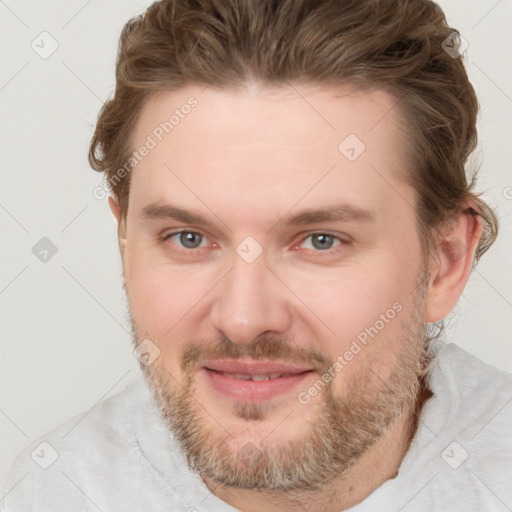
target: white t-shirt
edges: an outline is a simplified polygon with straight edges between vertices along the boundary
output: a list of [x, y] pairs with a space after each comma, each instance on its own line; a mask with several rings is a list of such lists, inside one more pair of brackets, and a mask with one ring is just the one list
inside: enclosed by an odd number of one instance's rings
[[[144, 379], [141, 375], [123, 391], [98, 405], [85, 416], [78, 416], [31, 445], [16, 460], [1, 496], [1, 512], [141, 512], [145, 511], [226, 512], [236, 510], [210, 493], [198, 475], [190, 470], [173, 437], [161, 418]], [[387, 481], [359, 504], [351, 508], [349, 512], [453, 512], [508, 512], [512, 511], [512, 376], [487, 365], [454, 345], [435, 341], [432, 348], [436, 353], [429, 385], [434, 395], [424, 406], [417, 431], [396, 478]]]

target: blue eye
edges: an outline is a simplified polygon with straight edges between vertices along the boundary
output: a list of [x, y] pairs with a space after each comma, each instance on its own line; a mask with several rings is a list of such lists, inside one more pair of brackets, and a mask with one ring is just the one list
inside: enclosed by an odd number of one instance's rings
[[[204, 235], [196, 232], [183, 230], [178, 232], [168, 234], [163, 237], [162, 242], [170, 241], [179, 248], [185, 249], [190, 251], [201, 248], [208, 245], [209, 241]], [[326, 252], [341, 245], [349, 243], [350, 242], [328, 233], [319, 233], [314, 233], [304, 238], [299, 245], [302, 248], [322, 252]]]
[[[321, 251], [325, 251], [331, 249], [336, 246], [342, 244], [341, 240], [337, 237], [326, 233], [317, 233], [310, 235], [303, 240], [302, 245], [310, 245], [303, 248], [309, 249], [313, 249]], [[309, 244], [306, 243], [307, 240], [310, 240]]]
[[183, 231], [171, 234], [170, 234], [165, 237], [164, 240], [169, 240], [176, 239], [175, 243], [187, 249], [196, 249], [202, 246], [206, 241], [204, 236], [198, 233], [190, 231]]

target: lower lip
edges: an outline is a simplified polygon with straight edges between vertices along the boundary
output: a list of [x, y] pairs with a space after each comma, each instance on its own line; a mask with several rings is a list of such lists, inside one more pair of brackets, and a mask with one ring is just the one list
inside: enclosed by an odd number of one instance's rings
[[205, 372], [209, 385], [226, 396], [239, 401], [259, 402], [269, 400], [290, 390], [302, 383], [311, 375], [312, 371], [309, 371], [294, 375], [259, 381], [245, 380], [232, 378], [215, 371], [203, 368], [202, 372]]

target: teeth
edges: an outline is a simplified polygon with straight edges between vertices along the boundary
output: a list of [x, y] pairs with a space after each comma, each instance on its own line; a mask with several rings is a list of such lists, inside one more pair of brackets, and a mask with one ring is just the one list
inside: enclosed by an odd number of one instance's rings
[[251, 376], [250, 375], [238, 374], [229, 374], [225, 373], [226, 376], [237, 379], [242, 380], [251, 380]]
[[269, 380], [270, 378], [270, 376], [262, 375], [253, 375], [252, 378], [253, 381], [258, 381]]
[[276, 373], [265, 375], [252, 375], [238, 374], [234, 374], [223, 372], [222, 374], [227, 377], [242, 380], [249, 380], [258, 381], [269, 380], [277, 378], [286, 374]]

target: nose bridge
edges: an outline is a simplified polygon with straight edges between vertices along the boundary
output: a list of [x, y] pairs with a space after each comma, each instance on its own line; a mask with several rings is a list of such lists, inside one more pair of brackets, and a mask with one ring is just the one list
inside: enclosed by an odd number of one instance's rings
[[271, 331], [275, 333], [284, 331], [289, 328], [291, 319], [289, 310], [283, 292], [277, 285], [275, 277], [267, 267], [267, 263], [264, 257], [259, 257], [253, 261], [244, 259], [243, 255], [235, 254], [230, 272], [226, 276], [217, 292], [212, 310], [212, 320], [216, 327], [235, 343], [250, 343], [264, 332]]

